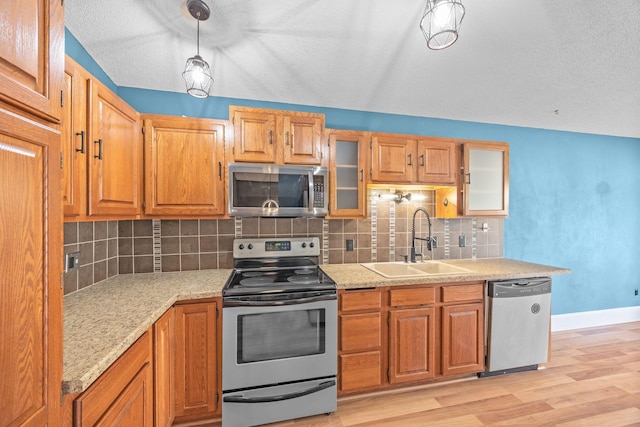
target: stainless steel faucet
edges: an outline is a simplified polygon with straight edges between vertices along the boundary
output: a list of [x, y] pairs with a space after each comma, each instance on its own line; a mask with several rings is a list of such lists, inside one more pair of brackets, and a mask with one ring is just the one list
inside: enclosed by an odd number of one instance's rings
[[[412, 263], [416, 263], [416, 256], [420, 256], [424, 261], [424, 255], [421, 253], [416, 253], [415, 243], [415, 239], [427, 242], [427, 250], [432, 251], [433, 245], [433, 239], [431, 235], [431, 224], [430, 217], [426, 209], [419, 207], [414, 211], [412, 221], [412, 239], [410, 256], [410, 260]], [[428, 224], [428, 238], [416, 237], [415, 232], [415, 222], [416, 216], [418, 212], [422, 212], [426, 215]]]

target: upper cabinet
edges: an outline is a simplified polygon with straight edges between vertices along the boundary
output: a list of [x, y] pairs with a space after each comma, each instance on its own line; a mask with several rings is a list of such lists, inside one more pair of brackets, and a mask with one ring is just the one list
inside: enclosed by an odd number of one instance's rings
[[464, 165], [463, 176], [464, 181], [461, 185], [463, 202], [463, 216], [508, 216], [509, 188], [509, 145], [505, 143], [483, 142], [464, 142], [463, 161]]
[[61, 115], [61, 103], [64, 63], [64, 46], [63, 9], [61, 0], [23, 0], [17, 1], [3, 0], [0, 15], [0, 26], [3, 40], [0, 46], [0, 100], [33, 116], [51, 122], [58, 123]]
[[327, 130], [327, 137], [330, 154], [329, 181], [330, 192], [329, 201], [329, 217], [334, 218], [366, 218], [366, 151], [367, 138], [364, 132], [340, 130]]
[[456, 170], [455, 141], [442, 138], [413, 137], [406, 135], [383, 134], [377, 133], [371, 137], [371, 168], [370, 172], [372, 182], [379, 183], [428, 184], [451, 185], [456, 184]]
[[158, 215], [223, 215], [225, 211], [224, 183], [225, 171], [224, 153], [225, 137], [225, 121], [163, 116], [144, 116], [145, 181], [145, 214]]
[[318, 114], [231, 106], [229, 115], [234, 131], [230, 158], [237, 162], [320, 165], [325, 164], [323, 149], [322, 138], [324, 127], [324, 115]]
[[137, 112], [105, 86], [97, 81], [90, 81], [91, 100], [89, 158], [89, 215], [111, 215], [134, 216], [140, 214], [141, 208], [142, 178], [142, 145], [139, 128]]
[[87, 93], [90, 75], [72, 60], [68, 56], [65, 60], [64, 93], [65, 102], [63, 106], [61, 131], [62, 149], [60, 158], [63, 174], [63, 179], [62, 183], [64, 216], [78, 216], [86, 211], [86, 200], [87, 188], [86, 173], [88, 149]]

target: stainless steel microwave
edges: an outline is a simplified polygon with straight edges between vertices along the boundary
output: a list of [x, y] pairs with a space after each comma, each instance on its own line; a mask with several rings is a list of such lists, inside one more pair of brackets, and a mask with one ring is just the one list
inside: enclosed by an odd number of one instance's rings
[[326, 215], [328, 211], [328, 176], [327, 167], [296, 165], [282, 165], [229, 163], [229, 216], [291, 217], [321, 217]]

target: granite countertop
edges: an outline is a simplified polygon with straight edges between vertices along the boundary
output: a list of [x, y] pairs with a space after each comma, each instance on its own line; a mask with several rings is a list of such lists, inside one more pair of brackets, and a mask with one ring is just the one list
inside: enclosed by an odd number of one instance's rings
[[[167, 273], [154, 273], [116, 276], [106, 281], [71, 294], [64, 298], [64, 348], [63, 393], [78, 393], [85, 390], [119, 357], [168, 309], [177, 301], [221, 296], [222, 287], [231, 273], [229, 269]], [[388, 279], [358, 264], [333, 264], [320, 266], [337, 284], [338, 289], [354, 289], [370, 287], [503, 279], [547, 276], [571, 273], [568, 269], [499, 258], [501, 259], [448, 260], [444, 262], [467, 269], [469, 273], [441, 276]]]
[[66, 296], [64, 300], [64, 331], [63, 382], [62, 386], [64, 394], [82, 392], [140, 337], [159, 317], [177, 301], [221, 296], [222, 287], [231, 273], [231, 269], [221, 269], [168, 273], [157, 273], [121, 275]]

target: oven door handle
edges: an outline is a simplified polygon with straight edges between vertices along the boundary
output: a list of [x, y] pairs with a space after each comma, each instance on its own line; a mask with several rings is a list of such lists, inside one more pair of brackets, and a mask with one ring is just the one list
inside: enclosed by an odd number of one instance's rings
[[288, 394], [260, 397], [227, 396], [223, 398], [223, 402], [236, 403], [265, 403], [282, 401], [297, 398], [315, 393], [328, 388], [335, 386], [337, 381], [331, 379], [330, 381], [326, 381], [306, 390], [301, 391]]
[[271, 306], [298, 305], [313, 302], [335, 300], [337, 299], [336, 293], [329, 295], [324, 295], [283, 300], [275, 300], [267, 301], [257, 300], [241, 299], [235, 300], [223, 299], [223, 307], [236, 307], [249, 306], [253, 307], [262, 306], [262, 307]]

